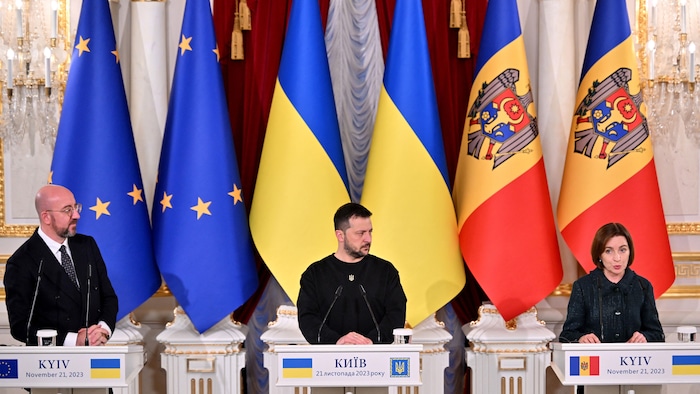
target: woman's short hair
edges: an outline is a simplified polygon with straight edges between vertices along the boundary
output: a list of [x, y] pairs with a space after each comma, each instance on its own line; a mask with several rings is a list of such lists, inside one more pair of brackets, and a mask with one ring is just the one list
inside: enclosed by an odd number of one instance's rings
[[630, 254], [629, 253], [628, 267], [631, 266], [634, 260], [634, 248], [631, 236], [628, 230], [621, 223], [608, 223], [599, 228], [594, 236], [591, 248], [591, 256], [594, 263], [598, 268], [603, 269], [603, 264], [600, 257], [603, 253], [605, 251], [606, 245], [610, 239], [617, 236], [621, 236], [625, 237], [628, 245]]

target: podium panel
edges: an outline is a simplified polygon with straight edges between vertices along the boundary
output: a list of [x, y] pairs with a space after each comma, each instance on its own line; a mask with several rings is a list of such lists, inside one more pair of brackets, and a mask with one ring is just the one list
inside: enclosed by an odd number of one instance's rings
[[144, 354], [142, 345], [129, 345], [127, 346], [74, 347], [60, 347], [56, 346], [42, 347], [12, 346], [0, 347], [0, 387], [57, 388], [78, 388], [127, 387], [130, 381], [134, 379], [142, 368], [144, 363]]
[[274, 350], [278, 357], [276, 386], [291, 387], [362, 387], [417, 386], [422, 385], [420, 375], [420, 352], [424, 346], [409, 344], [405, 345], [276, 345]]
[[653, 385], [683, 383], [700, 383], [700, 343], [691, 342], [677, 343], [642, 343], [638, 344], [620, 343], [587, 344], [571, 343], [551, 343], [552, 353], [552, 368], [563, 385]]

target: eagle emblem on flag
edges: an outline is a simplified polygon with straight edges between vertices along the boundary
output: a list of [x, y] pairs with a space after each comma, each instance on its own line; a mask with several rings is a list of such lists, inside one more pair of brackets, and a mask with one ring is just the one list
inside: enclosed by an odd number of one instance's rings
[[[467, 154], [475, 158], [494, 161], [493, 168], [497, 167], [517, 153], [531, 153], [531, 149], [526, 147], [538, 136], [538, 131], [535, 116], [527, 111], [533, 101], [532, 93], [530, 88], [522, 95], [517, 95], [516, 84], [520, 77], [520, 70], [511, 68], [505, 70], [490, 82], [484, 83], [468, 113], [469, 125]], [[481, 156], [485, 141], [489, 141], [485, 153]]]
[[[628, 68], [620, 68], [601, 81], [595, 80], [585, 96], [578, 105], [574, 115], [575, 133], [574, 152], [592, 158], [607, 160], [608, 169], [631, 152], [643, 152], [644, 148], [639, 146], [649, 137], [649, 130], [646, 118], [639, 109], [642, 102], [641, 92], [634, 95], [630, 94], [629, 87], [632, 71]], [[594, 152], [594, 147], [599, 140], [603, 140], [599, 150]]]

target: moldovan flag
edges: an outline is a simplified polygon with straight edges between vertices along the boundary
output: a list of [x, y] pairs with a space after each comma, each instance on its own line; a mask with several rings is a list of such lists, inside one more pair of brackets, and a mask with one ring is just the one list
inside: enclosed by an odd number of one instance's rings
[[294, 0], [292, 7], [263, 147], [250, 214], [251, 232], [258, 252], [289, 298], [295, 302], [299, 292], [301, 274], [312, 263], [334, 252], [338, 246], [334, 233], [333, 217], [337, 209], [350, 200], [347, 184], [347, 177], [325, 45], [318, 0]]
[[118, 320], [126, 316], [156, 293], [162, 282], [154, 257], [147, 206], [132, 129], [108, 1], [101, 0], [83, 1], [78, 25], [52, 163], [49, 182], [67, 187], [74, 193], [77, 202], [84, 206], [78, 226], [79, 232], [95, 237], [107, 268], [110, 280], [118, 297], [119, 308], [117, 316]]
[[620, 222], [630, 231], [635, 247], [635, 257], [632, 270], [651, 281], [657, 298], [671, 286], [675, 278], [674, 268], [657, 179], [652, 146], [642, 96], [625, 0], [597, 1], [577, 96], [577, 106], [573, 117], [558, 208], [558, 225], [566, 242], [583, 268], [589, 270], [596, 268], [589, 251], [596, 230], [608, 222]]
[[421, 0], [399, 0], [396, 4], [384, 78], [384, 84], [380, 94], [377, 116], [368, 158], [367, 170], [361, 202], [373, 213], [372, 219], [374, 231], [372, 253], [392, 262], [400, 272], [402, 285], [407, 297], [407, 320], [412, 325], [416, 325], [450, 301], [465, 285], [464, 265], [459, 252], [455, 214], [450, 194], [445, 156], [426, 36]]
[[219, 60], [219, 51], [215, 37], [209, 0], [186, 0], [184, 13], [160, 161], [158, 179], [152, 212], [155, 254], [163, 278], [199, 333], [203, 333], [242, 305], [256, 290], [258, 283], [252, 245], [242, 193]]
[[462, 141], [453, 195], [458, 215], [459, 237], [463, 256], [475, 278], [506, 321], [515, 318], [549, 295], [559, 284], [563, 275], [553, 214], [547, 183], [524, 45], [516, 0], [491, 0], [488, 4], [484, 28]]

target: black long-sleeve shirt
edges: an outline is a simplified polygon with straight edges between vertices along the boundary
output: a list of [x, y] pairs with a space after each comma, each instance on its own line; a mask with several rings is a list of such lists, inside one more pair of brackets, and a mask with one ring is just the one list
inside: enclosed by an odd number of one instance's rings
[[656, 307], [652, 286], [649, 281], [627, 268], [623, 277], [618, 283], [612, 283], [605, 276], [602, 270], [596, 269], [574, 282], [567, 310], [567, 316], [560, 337], [560, 342], [577, 342], [581, 336], [593, 333], [604, 343], [627, 342], [636, 330], [644, 335], [648, 342], [664, 342], [665, 338]]
[[[318, 343], [335, 344], [339, 338], [350, 332], [356, 332], [369, 338], [375, 343], [391, 343], [393, 339], [393, 329], [404, 327], [406, 315], [406, 296], [400, 283], [398, 270], [389, 262], [372, 255], [365, 256], [361, 261], [354, 263], [343, 262], [331, 255], [310, 265], [301, 277], [299, 296], [297, 302], [299, 326], [308, 343]], [[369, 304], [380, 328], [379, 337], [372, 317], [359, 288], [360, 284], [364, 287]], [[331, 310], [338, 286], [342, 286], [342, 290]], [[330, 308], [330, 313], [322, 328], [323, 318]]]

